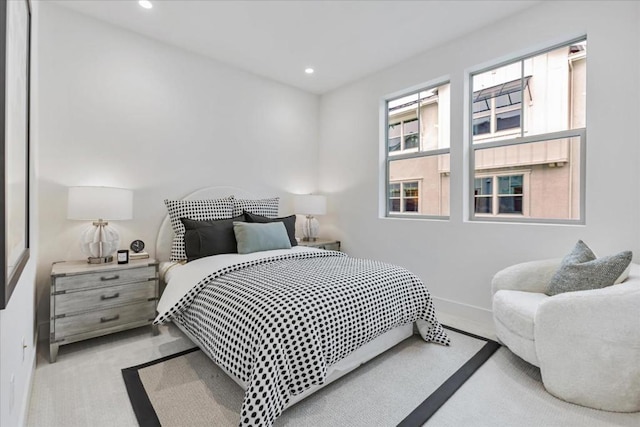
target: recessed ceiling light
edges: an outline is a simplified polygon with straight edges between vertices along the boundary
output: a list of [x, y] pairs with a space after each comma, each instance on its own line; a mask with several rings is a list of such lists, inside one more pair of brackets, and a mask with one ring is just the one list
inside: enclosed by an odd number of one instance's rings
[[153, 7], [152, 3], [148, 0], [139, 0], [138, 2], [140, 6], [146, 9], [150, 9]]
[[314, 69], [309, 67], [304, 70], [306, 74], [312, 74], [314, 73]]

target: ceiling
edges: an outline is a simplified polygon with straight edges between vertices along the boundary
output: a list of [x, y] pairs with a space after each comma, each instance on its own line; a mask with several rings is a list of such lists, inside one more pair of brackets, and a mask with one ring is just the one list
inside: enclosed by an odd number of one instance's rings
[[[537, 1], [329, 1], [300, 0], [296, 1], [228, 1], [152, 0], [153, 8], [148, 10], [139, 6], [137, 0], [58, 0], [56, 3], [90, 16], [187, 50], [192, 51], [259, 75], [317, 94], [324, 93], [383, 69], [431, 48], [462, 36], [534, 5]], [[305, 67], [314, 67], [315, 73], [311, 75], [304, 74]]]

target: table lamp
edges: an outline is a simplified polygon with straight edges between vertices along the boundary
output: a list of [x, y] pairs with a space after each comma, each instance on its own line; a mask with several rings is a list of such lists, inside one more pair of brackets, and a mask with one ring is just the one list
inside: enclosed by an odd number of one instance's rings
[[322, 215], [326, 214], [326, 197], [321, 195], [297, 195], [294, 201], [296, 213], [306, 215], [306, 220], [302, 227], [303, 235], [303, 241], [316, 241], [319, 233], [319, 221], [312, 215]]
[[119, 234], [113, 227], [109, 227], [107, 220], [125, 220], [132, 219], [133, 203], [133, 191], [119, 188], [79, 186], [81, 187], [69, 187], [68, 192], [67, 218], [73, 220], [94, 220], [93, 225], [83, 232], [80, 243], [83, 254], [88, 255], [88, 262], [94, 264], [113, 262], [113, 253], [118, 249], [120, 242]]

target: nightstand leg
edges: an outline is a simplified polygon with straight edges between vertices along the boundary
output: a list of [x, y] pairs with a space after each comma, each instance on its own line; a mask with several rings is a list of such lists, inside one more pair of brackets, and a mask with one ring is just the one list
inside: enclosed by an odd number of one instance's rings
[[159, 329], [158, 325], [151, 325], [152, 331], [152, 335], [155, 336], [159, 334]]
[[50, 344], [50, 350], [49, 359], [50, 363], [55, 363], [57, 358], [58, 353], [59, 345], [54, 343], [55, 344]]

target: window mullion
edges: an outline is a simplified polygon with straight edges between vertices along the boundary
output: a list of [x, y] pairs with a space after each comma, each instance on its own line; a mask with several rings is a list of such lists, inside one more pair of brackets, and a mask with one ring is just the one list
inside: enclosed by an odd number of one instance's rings
[[497, 124], [496, 122], [497, 120], [495, 104], [495, 98], [491, 98], [490, 119], [490, 127], [491, 133], [495, 133], [497, 129]]
[[494, 189], [493, 187], [494, 193], [494, 213], [493, 211], [494, 216], [496, 216], [500, 214], [500, 209], [499, 211], [500, 203], [499, 182], [499, 175], [494, 175], [493, 179]]
[[520, 86], [521, 100], [520, 107], [521, 105], [520, 114], [520, 133], [521, 137], [524, 137], [524, 107], [525, 103], [524, 88], [524, 75], [525, 61], [523, 58], [521, 61], [521, 67]]
[[540, 142], [576, 137], [584, 138], [586, 132], [586, 128], [581, 128], [577, 129], [572, 129], [563, 131], [551, 132], [544, 134], [534, 135], [523, 137], [510, 139], [506, 139], [490, 142], [476, 142], [473, 146], [473, 150], [479, 150], [499, 147]]

